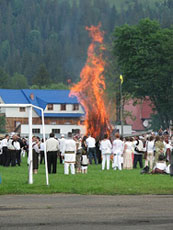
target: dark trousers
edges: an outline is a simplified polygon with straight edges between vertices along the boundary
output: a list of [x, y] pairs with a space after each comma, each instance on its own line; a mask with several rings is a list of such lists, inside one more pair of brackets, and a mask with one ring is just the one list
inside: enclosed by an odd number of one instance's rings
[[[40, 151], [40, 163], [41, 165], [44, 159], [44, 151]], [[45, 161], [44, 160], [44, 162], [45, 162]]]
[[7, 154], [8, 148], [7, 147], [3, 147], [2, 150], [2, 165], [5, 166], [6, 164], [7, 158]]
[[143, 168], [142, 157], [144, 156], [140, 155], [134, 154], [134, 161], [133, 168], [137, 168], [137, 162], [139, 162], [140, 168]]
[[21, 160], [21, 150], [16, 150], [16, 159], [18, 166], [20, 166]]
[[[9, 156], [11, 159], [11, 166], [16, 166], [16, 152], [18, 151], [14, 150], [9, 150], [10, 154], [10, 156]], [[9, 161], [8, 160], [8, 162], [9, 162]], [[8, 164], [8, 166], [9, 166], [9, 165]]]
[[3, 165], [3, 154], [0, 154], [0, 165]]
[[38, 167], [38, 154], [33, 148], [33, 170], [35, 170], [36, 169], [37, 171]]
[[94, 148], [89, 148], [88, 151], [89, 161], [91, 165], [92, 163], [92, 159], [93, 157], [96, 165], [97, 163], [96, 150], [95, 146]]
[[51, 166], [53, 166], [53, 168], [52, 173], [56, 173], [57, 167], [57, 151], [48, 151], [47, 154], [48, 170], [49, 175], [51, 172]]
[[60, 160], [60, 164], [62, 164], [63, 160], [62, 159], [61, 153], [62, 152], [58, 151], [58, 156]]

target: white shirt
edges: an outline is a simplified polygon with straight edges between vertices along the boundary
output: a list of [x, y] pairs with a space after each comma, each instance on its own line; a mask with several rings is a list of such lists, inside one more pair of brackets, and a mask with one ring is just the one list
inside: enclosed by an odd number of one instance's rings
[[[139, 151], [143, 151], [144, 150], [143, 147], [143, 142], [141, 140], [137, 140], [139, 141], [139, 144], [137, 145], [138, 142], [136, 140], [135, 143], [135, 149], [137, 147]], [[141, 155], [143, 154], [136, 151], [134, 151], [134, 154]]]
[[14, 141], [13, 143], [15, 150], [20, 150], [20, 143], [18, 141]]
[[72, 139], [66, 139], [62, 150], [62, 153], [65, 154], [65, 152], [72, 152], [76, 153], [76, 142]]
[[44, 144], [45, 143], [41, 142], [40, 147], [40, 151], [44, 151]]
[[2, 141], [0, 141], [0, 156], [2, 153]]
[[109, 139], [104, 139], [106, 140], [102, 140], [100, 143], [100, 149], [103, 155], [104, 154], [111, 154], [112, 145]]
[[46, 141], [46, 151], [49, 152], [50, 150], [50, 152], [54, 151], [58, 151], [59, 149], [59, 141], [57, 140], [53, 137], [52, 137], [47, 140]]
[[154, 168], [154, 169], [157, 168], [161, 170], [167, 171], [166, 170], [167, 167], [166, 162], [156, 162], [156, 164]]
[[62, 155], [64, 156], [64, 162], [71, 163], [69, 162], [74, 163], [76, 160], [76, 142], [72, 139], [67, 139], [66, 138], [65, 143], [63, 147]]
[[89, 136], [86, 140], [86, 143], [88, 148], [94, 148], [96, 143], [95, 138], [94, 138], [90, 136], [90, 138]]
[[113, 149], [112, 150], [113, 154], [116, 154], [121, 155], [123, 152], [124, 146], [123, 141], [122, 141], [119, 139], [115, 139], [113, 142]]
[[38, 143], [34, 143], [36, 144], [33, 144], [33, 149], [36, 151], [34, 152], [40, 153], [40, 149]]
[[59, 141], [59, 147], [61, 154], [63, 152], [63, 148], [65, 143], [65, 138], [60, 138]]
[[154, 140], [152, 141], [148, 141], [146, 144], [146, 148], [147, 152], [154, 152]]
[[1, 143], [2, 147], [7, 147], [8, 143], [8, 140], [5, 138], [4, 138]]
[[124, 146], [126, 149], [124, 150], [129, 151], [133, 151], [133, 143], [129, 141], [126, 141]]

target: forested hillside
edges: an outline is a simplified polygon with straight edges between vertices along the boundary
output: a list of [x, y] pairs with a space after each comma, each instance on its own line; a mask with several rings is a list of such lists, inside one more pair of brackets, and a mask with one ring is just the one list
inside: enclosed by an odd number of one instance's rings
[[[141, 18], [149, 17], [151, 19], [156, 19], [161, 23], [162, 27], [169, 27], [173, 21], [173, 13], [172, 15], [173, 4], [173, 0], [154, 0], [150, 1], [144, 0], [128, 0], [124, 1], [116, 0], [54, 0], [0, 0], [0, 75], [1, 79], [0, 83], [0, 87], [7, 88], [13, 87], [18, 88], [23, 86], [27, 87], [33, 84], [44, 84], [44, 82], [39, 83], [37, 77], [42, 70], [47, 73], [48, 82], [62, 82], [66, 84], [69, 78], [74, 82], [78, 80], [81, 69], [85, 62], [87, 50], [90, 40], [88, 36], [88, 32], [85, 30], [85, 26], [96, 25], [100, 22], [102, 23], [102, 28], [105, 32], [105, 44], [111, 44], [111, 35], [115, 26], [123, 25], [124, 23], [133, 24], [137, 24]], [[22, 84], [15, 84], [19, 78]]]

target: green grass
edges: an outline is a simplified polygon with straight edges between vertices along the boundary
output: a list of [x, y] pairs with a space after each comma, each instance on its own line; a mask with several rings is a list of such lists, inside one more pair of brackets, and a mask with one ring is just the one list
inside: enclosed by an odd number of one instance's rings
[[58, 164], [58, 173], [49, 175], [49, 179], [50, 185], [46, 186], [45, 172], [44, 165], [40, 165], [38, 174], [34, 176], [34, 184], [29, 186], [28, 181], [28, 169], [26, 165], [26, 159], [24, 159], [21, 167], [9, 167], [7, 168], [0, 166], [0, 173], [2, 181], [0, 185], [0, 195], [7, 194], [49, 194], [58, 193], [81, 194], [99, 194], [110, 195], [123, 194], [121, 195], [130, 194], [173, 194], [173, 178], [168, 175], [140, 175], [140, 169], [131, 170], [115, 171], [112, 170], [108, 171], [101, 171], [101, 165], [95, 165], [89, 166], [88, 174], [64, 175], [63, 172], [63, 165]]

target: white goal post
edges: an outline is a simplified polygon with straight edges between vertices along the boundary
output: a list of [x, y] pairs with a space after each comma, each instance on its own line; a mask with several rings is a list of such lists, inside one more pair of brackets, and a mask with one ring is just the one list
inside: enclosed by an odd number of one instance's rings
[[44, 112], [42, 108], [31, 104], [0, 104], [0, 107], [5, 108], [13, 108], [24, 107], [29, 109], [28, 117], [29, 123], [29, 156], [28, 154], [29, 162], [28, 179], [28, 183], [31, 184], [33, 184], [33, 164], [32, 147], [32, 112], [33, 108], [35, 108], [41, 110], [42, 118], [42, 127], [43, 131], [44, 149], [45, 164], [46, 180], [46, 185], [49, 185], [48, 171], [47, 162], [46, 143], [45, 145], [46, 138], [45, 140], [45, 129], [44, 116]]

